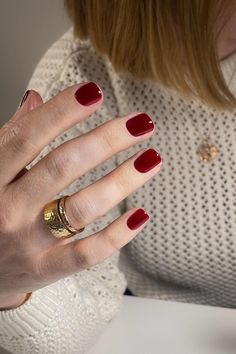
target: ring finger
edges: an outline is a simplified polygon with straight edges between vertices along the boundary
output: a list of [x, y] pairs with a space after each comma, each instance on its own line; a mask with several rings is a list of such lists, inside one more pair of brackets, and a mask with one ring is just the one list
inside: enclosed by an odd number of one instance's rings
[[66, 198], [65, 205], [66, 214], [68, 218], [70, 225], [77, 229], [84, 227], [105, 214], [127, 196], [145, 183], [149, 179], [160, 171], [161, 163], [161, 157], [153, 148], [140, 151], [102, 178], [80, 191]]

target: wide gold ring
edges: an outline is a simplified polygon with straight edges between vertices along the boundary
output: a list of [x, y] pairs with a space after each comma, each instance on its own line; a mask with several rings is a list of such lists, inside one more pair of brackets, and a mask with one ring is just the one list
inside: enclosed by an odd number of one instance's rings
[[49, 229], [55, 238], [59, 239], [63, 239], [68, 238], [83, 231], [85, 229], [84, 227], [78, 230], [77, 230], [71, 226], [68, 220], [65, 210], [65, 200], [67, 196], [63, 196], [63, 197], [50, 202], [45, 205], [44, 210], [44, 220]]

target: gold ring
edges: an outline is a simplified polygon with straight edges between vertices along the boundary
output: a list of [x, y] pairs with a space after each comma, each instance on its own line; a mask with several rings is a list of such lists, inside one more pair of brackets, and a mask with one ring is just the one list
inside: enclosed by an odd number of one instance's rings
[[44, 220], [54, 237], [58, 238], [59, 239], [63, 239], [68, 238], [83, 231], [85, 229], [84, 227], [78, 230], [77, 230], [71, 226], [68, 220], [65, 210], [65, 200], [67, 196], [63, 196], [63, 197], [50, 202], [45, 205], [44, 210]]

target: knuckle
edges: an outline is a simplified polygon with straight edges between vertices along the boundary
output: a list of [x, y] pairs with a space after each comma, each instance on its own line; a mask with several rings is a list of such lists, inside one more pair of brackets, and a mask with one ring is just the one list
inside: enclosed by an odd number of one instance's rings
[[92, 264], [93, 257], [91, 256], [92, 252], [88, 252], [88, 250], [84, 247], [75, 243], [75, 245], [73, 249], [73, 260], [77, 268], [80, 269], [86, 268], [92, 265], [93, 263]]
[[115, 177], [115, 183], [114, 181], [117, 190], [118, 190], [119, 195], [125, 196], [130, 193], [129, 192], [129, 190], [130, 192], [132, 185], [134, 189], [135, 184], [134, 182], [135, 182], [133, 178], [130, 178], [127, 171], [123, 171], [121, 172], [119, 171]]
[[22, 213], [18, 211], [23, 209], [15, 199], [15, 202], [10, 200], [10, 198], [8, 198], [7, 203], [5, 198], [3, 199], [0, 202], [0, 229], [2, 234], [10, 233], [16, 230], [20, 221]]
[[11, 232], [13, 227], [12, 220], [13, 222], [13, 218], [10, 214], [8, 210], [3, 211], [5, 212], [1, 211], [0, 214], [0, 227], [1, 233], [5, 234], [10, 232], [10, 230]]
[[71, 223], [75, 228], [79, 226], [80, 227], [85, 225], [89, 223], [93, 219], [100, 216], [98, 210], [95, 205], [89, 198], [85, 196], [85, 193], [81, 192], [80, 191], [79, 197], [73, 198], [71, 198], [70, 202], [70, 206], [66, 212], [69, 219]]
[[50, 120], [49, 120], [52, 125], [54, 125], [57, 121], [62, 119], [66, 115], [68, 110], [67, 100], [65, 100], [65, 96], [63, 100], [62, 97], [62, 93], [59, 93], [59, 94], [46, 103], [47, 112], [49, 112], [50, 116]]
[[41, 283], [46, 280], [46, 279], [48, 272], [48, 266], [46, 262], [45, 261], [44, 256], [43, 258], [42, 256], [38, 258], [36, 262], [34, 258], [34, 262], [32, 259], [30, 262], [27, 263], [29, 264], [28, 269], [31, 269], [31, 275], [34, 279], [36, 281]]
[[115, 137], [114, 131], [112, 128], [111, 124], [103, 124], [101, 131], [99, 128], [98, 130], [96, 134], [98, 134], [97, 135], [99, 146], [102, 146], [104, 151], [109, 153], [109, 155], [114, 154], [117, 150], [117, 140]]
[[70, 171], [72, 164], [71, 158], [69, 154], [66, 154], [59, 151], [53, 151], [50, 155], [50, 156], [45, 159], [45, 167], [49, 175], [54, 179], [62, 178], [66, 178], [70, 175]]
[[32, 141], [30, 133], [28, 129], [24, 129], [19, 125], [21, 124], [15, 124], [10, 127], [1, 138], [1, 145], [2, 147], [7, 146], [5, 147], [9, 148], [9, 145], [14, 152], [18, 152], [25, 153], [34, 150], [35, 147]]
[[108, 226], [107, 230], [103, 230], [103, 236], [107, 241], [109, 248], [108, 246], [109, 252], [109, 254], [111, 254], [117, 251], [121, 248], [121, 245], [118, 237], [113, 233], [111, 231]]
[[53, 269], [59, 269], [61, 264], [61, 260], [59, 257], [58, 259], [54, 257], [50, 254], [50, 250], [49, 250], [45, 252], [39, 252], [38, 254], [34, 254], [32, 258], [32, 255], [28, 261], [28, 266], [27, 268], [35, 281], [40, 282], [43, 286], [43, 284], [47, 284], [49, 280], [53, 277]]

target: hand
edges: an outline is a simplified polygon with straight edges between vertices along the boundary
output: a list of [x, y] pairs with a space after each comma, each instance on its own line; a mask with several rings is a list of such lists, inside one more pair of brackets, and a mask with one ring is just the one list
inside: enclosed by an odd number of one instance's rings
[[0, 297], [0, 302], [1, 306], [0, 307], [0, 311], [3, 311], [13, 309], [18, 307], [22, 305], [30, 297], [32, 293], [31, 292], [29, 293], [22, 294], [18, 294], [11, 296], [6, 296]]
[[[2, 127], [2, 131], [5, 129], [9, 129], [11, 125], [15, 123], [17, 119], [18, 119], [26, 113], [35, 108], [39, 106], [43, 103], [43, 101], [41, 97], [38, 93], [33, 90], [31, 90], [26, 92], [16, 112], [12, 118]], [[10, 296], [1, 296], [0, 299], [0, 311], [1, 311], [18, 307], [24, 303], [31, 295], [31, 291], [30, 293], [18, 294]], [[20, 177], [27, 172], [27, 168], [23, 168], [15, 177], [13, 180], [14, 181]], [[27, 97], [27, 101], [25, 103], [25, 101]]]
[[[0, 308], [2, 298], [16, 296], [39, 289], [65, 277], [101, 262], [130, 241], [145, 225], [141, 223], [135, 228], [126, 220], [140, 208], [129, 210], [102, 230], [88, 237], [78, 240], [69, 239], [59, 240], [52, 235], [43, 219], [43, 211], [45, 204], [54, 199], [57, 194], [82, 175], [120, 151], [150, 137], [153, 131], [133, 137], [126, 127], [127, 120], [141, 113], [135, 113], [108, 121], [88, 133], [64, 143], [52, 151], [38, 162], [28, 171], [21, 172], [50, 141], [63, 132], [90, 115], [102, 104], [102, 96], [93, 84], [93, 102], [88, 103], [88, 95], [91, 100], [91, 85], [82, 84], [69, 87], [47, 102], [22, 115], [15, 116], [0, 129], [0, 164], [1, 168], [0, 183]], [[106, 213], [118, 203], [156, 174], [160, 169], [161, 164], [159, 156], [152, 150], [153, 168], [150, 167], [151, 158], [141, 165], [136, 159], [145, 153], [143, 149], [101, 179], [67, 198], [65, 208], [69, 221], [74, 228], [80, 229]], [[149, 217], [144, 215], [146, 222]], [[153, 126], [149, 120], [149, 127]]]

